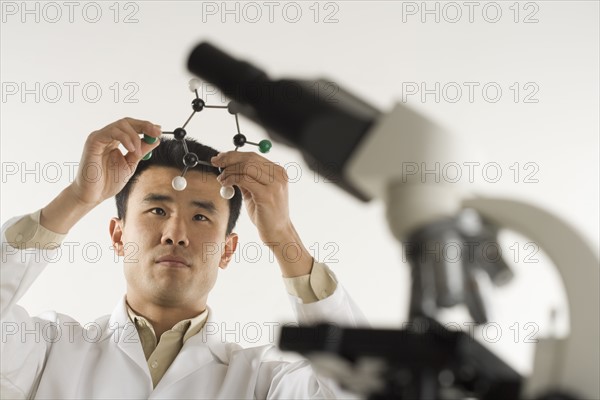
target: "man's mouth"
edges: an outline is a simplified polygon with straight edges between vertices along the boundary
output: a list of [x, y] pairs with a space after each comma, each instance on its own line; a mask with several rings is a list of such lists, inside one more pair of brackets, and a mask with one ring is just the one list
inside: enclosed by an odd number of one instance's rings
[[168, 256], [163, 256], [157, 259], [156, 258], [156, 263], [160, 263], [161, 264], [172, 267], [177, 267], [181, 268], [190, 267], [190, 263], [184, 258], [179, 256], [167, 255]]

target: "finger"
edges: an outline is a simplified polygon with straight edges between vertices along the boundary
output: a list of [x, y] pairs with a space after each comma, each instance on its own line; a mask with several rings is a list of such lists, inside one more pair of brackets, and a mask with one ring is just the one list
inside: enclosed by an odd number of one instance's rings
[[265, 185], [246, 175], [243, 176], [238, 174], [232, 174], [227, 177], [223, 177], [219, 176], [218, 179], [222, 186], [235, 186], [239, 187], [241, 191], [249, 193], [254, 196], [258, 196], [267, 190]]
[[130, 152], [134, 153], [138, 150], [137, 142], [140, 138], [136, 135], [132, 135], [119, 127], [115, 125], [111, 127], [103, 132], [100, 132], [100, 135], [104, 136], [111, 141], [120, 143]]
[[137, 165], [141, 159], [136, 153], [137, 152], [128, 152], [124, 157], [128, 164], [130, 165], [132, 169], [134, 169], [138, 166]]
[[133, 167], [137, 166], [137, 163], [143, 159], [143, 157], [154, 150], [160, 143], [160, 138], [157, 138], [157, 141], [151, 144], [142, 141], [141, 148], [141, 154], [136, 151], [132, 152], [128, 152], [125, 156], [125, 158], [129, 164], [133, 164]]
[[117, 122], [117, 127], [123, 131], [128, 135], [129, 135], [134, 143], [139, 156], [142, 154], [141, 145], [142, 140], [140, 139], [139, 134], [143, 131], [138, 131], [129, 121], [129, 120], [125, 118]]
[[141, 143], [141, 147], [142, 155], [144, 157], [158, 146], [161, 142], [160, 143], [160, 138], [156, 138], [156, 141], [153, 143], [148, 143], [142, 139]]
[[[287, 176], [284, 169], [280, 166], [262, 157], [258, 156], [259, 157], [242, 157], [238, 162], [234, 162], [230, 164], [222, 163], [218, 161], [213, 162], [213, 165], [217, 164], [221, 164], [221, 174], [223, 178], [227, 177], [231, 174], [247, 175], [252, 177], [263, 184], [271, 184], [274, 182], [287, 182]], [[234, 161], [236, 157], [232, 157], [228, 160]]]
[[239, 187], [240, 190], [242, 194], [243, 199], [246, 200], [252, 197], [252, 195], [250, 191], [242, 187]]
[[229, 182], [233, 181], [236, 185], [247, 179], [258, 182], [263, 185], [273, 184], [275, 180], [273, 169], [269, 170], [268, 168], [259, 165], [255, 163], [244, 163], [242, 164], [236, 164], [225, 167], [219, 175], [220, 181], [228, 180]]
[[144, 120], [140, 120], [128, 117], [124, 117], [123, 121], [127, 122], [133, 129], [138, 134], [142, 133], [154, 137], [159, 137], [161, 134], [161, 126], [152, 123], [152, 122]]
[[[131, 140], [135, 148], [133, 152], [136, 156], [140, 158], [148, 152], [143, 151], [146, 149], [145, 145], [149, 145], [152, 144], [147, 142], [142, 138], [140, 138], [138, 133], [137, 133], [130, 127], [125, 130], [118, 127], [116, 128], [123, 132], [123, 134], [127, 136], [127, 138]], [[159, 140], [157, 137], [155, 142]], [[131, 151], [130, 149], [127, 150]]]
[[224, 167], [229, 165], [252, 161], [260, 164], [265, 163], [269, 163], [270, 161], [254, 152], [231, 151], [227, 152], [223, 152], [210, 159], [212, 164], [219, 167]]
[[246, 191], [250, 193], [252, 197], [260, 201], [278, 198], [282, 196], [287, 196], [287, 181], [271, 183], [265, 183], [257, 179], [250, 174], [230, 173], [224, 176], [222, 174], [217, 177], [218, 180], [222, 186], [238, 186], [242, 192]]
[[140, 139], [138, 135], [142, 134], [146, 135], [150, 137], [157, 138], [161, 135], [161, 130], [159, 125], [155, 125], [148, 121], [138, 120], [130, 118], [125, 118], [119, 121], [118, 120], [119, 127], [130, 135], [137, 137], [135, 140], [135, 144], [140, 156], [146, 153], [143, 153], [142, 148], [143, 139]]

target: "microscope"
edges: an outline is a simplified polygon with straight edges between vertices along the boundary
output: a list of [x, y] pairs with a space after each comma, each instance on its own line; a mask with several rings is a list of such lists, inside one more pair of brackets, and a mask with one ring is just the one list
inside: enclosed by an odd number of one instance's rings
[[[263, 127], [272, 139], [298, 149], [309, 167], [335, 183], [349, 194], [365, 202], [376, 199], [385, 202], [388, 227], [404, 249], [411, 269], [411, 289], [408, 328], [400, 330], [352, 329], [323, 324], [312, 327], [282, 328], [280, 348], [301, 353], [311, 360], [315, 369], [336, 379], [340, 385], [368, 399], [448, 399], [469, 398], [492, 399], [600, 399], [600, 349], [599, 345], [600, 291], [599, 263], [596, 255], [575, 228], [559, 218], [533, 205], [514, 200], [480, 197], [459, 185], [424, 181], [418, 174], [408, 174], [403, 163], [446, 163], [468, 160], [465, 144], [426, 117], [399, 103], [388, 112], [382, 112], [342, 88], [331, 89], [331, 83], [326, 80], [270, 79], [264, 71], [247, 62], [236, 59], [205, 41], [194, 48], [188, 59], [188, 69], [201, 79], [212, 84], [237, 103], [241, 114]], [[509, 266], [501, 257], [479, 257], [480, 251], [463, 252], [476, 255], [451, 263], [440, 252], [446, 243], [473, 243], [475, 250], [496, 241], [500, 229], [511, 229], [536, 242], [548, 255], [559, 271], [566, 290], [570, 320], [570, 335], [565, 338], [538, 338], [532, 375], [525, 378], [465, 333], [447, 329], [435, 319], [440, 309], [464, 305], [475, 323], [487, 323], [485, 282], [500, 286], [510, 281], [513, 275]]]

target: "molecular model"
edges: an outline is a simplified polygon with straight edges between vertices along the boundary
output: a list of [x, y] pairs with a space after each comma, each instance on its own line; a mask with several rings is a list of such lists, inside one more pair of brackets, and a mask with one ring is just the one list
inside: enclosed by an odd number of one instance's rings
[[[190, 91], [194, 92], [196, 97], [191, 103], [193, 111], [182, 127], [177, 128], [171, 132], [162, 132], [162, 134], [173, 134], [174, 138], [182, 143], [184, 150], [183, 162], [184, 167], [180, 176], [176, 176], [172, 181], [172, 186], [175, 190], [180, 191], [184, 190], [188, 184], [185, 178], [187, 170], [201, 164], [211, 167], [215, 167], [210, 162], [202, 160], [194, 153], [189, 152], [185, 138], [187, 133], [185, 129], [188, 124], [196, 113], [201, 111], [205, 108], [218, 108], [227, 109], [230, 114], [234, 115], [237, 129], [237, 134], [233, 136], [233, 143], [235, 147], [235, 151], [246, 144], [256, 145], [261, 153], [268, 153], [273, 144], [268, 140], [263, 140], [258, 143], [248, 141], [244, 135], [240, 132], [238, 116], [238, 104], [232, 101], [225, 106], [208, 105], [199, 97], [198, 92], [202, 82], [198, 79], [194, 78], [189, 81], [189, 87]], [[220, 188], [220, 195], [225, 199], [231, 199], [235, 193], [233, 186], [225, 186]], [[143, 140], [149, 144], [156, 142], [156, 138], [144, 134]], [[144, 156], [143, 160], [148, 160], [152, 155], [152, 151]]]

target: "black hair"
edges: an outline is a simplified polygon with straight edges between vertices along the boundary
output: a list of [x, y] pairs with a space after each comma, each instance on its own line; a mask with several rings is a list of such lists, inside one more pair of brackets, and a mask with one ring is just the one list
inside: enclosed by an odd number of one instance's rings
[[[135, 183], [142, 172], [153, 166], [172, 167], [181, 170], [184, 168], [183, 157], [185, 153], [182, 142], [172, 139], [165, 139], [161, 136], [161, 144], [152, 151], [152, 156], [147, 160], [141, 160], [138, 164], [134, 173], [122, 190], [115, 197], [118, 216], [120, 219], [125, 220], [128, 198]], [[239, 217], [242, 203], [242, 196], [239, 188], [234, 186], [235, 192], [234, 196], [229, 201], [229, 211], [230, 211], [226, 234], [230, 234], [233, 230]], [[208, 146], [202, 144], [196, 141], [192, 138], [185, 138], [186, 143], [189, 151], [196, 154], [200, 160], [209, 161], [212, 157], [217, 155], [218, 151]], [[215, 167], [210, 167], [199, 163], [194, 169], [219, 175], [219, 169]]]

